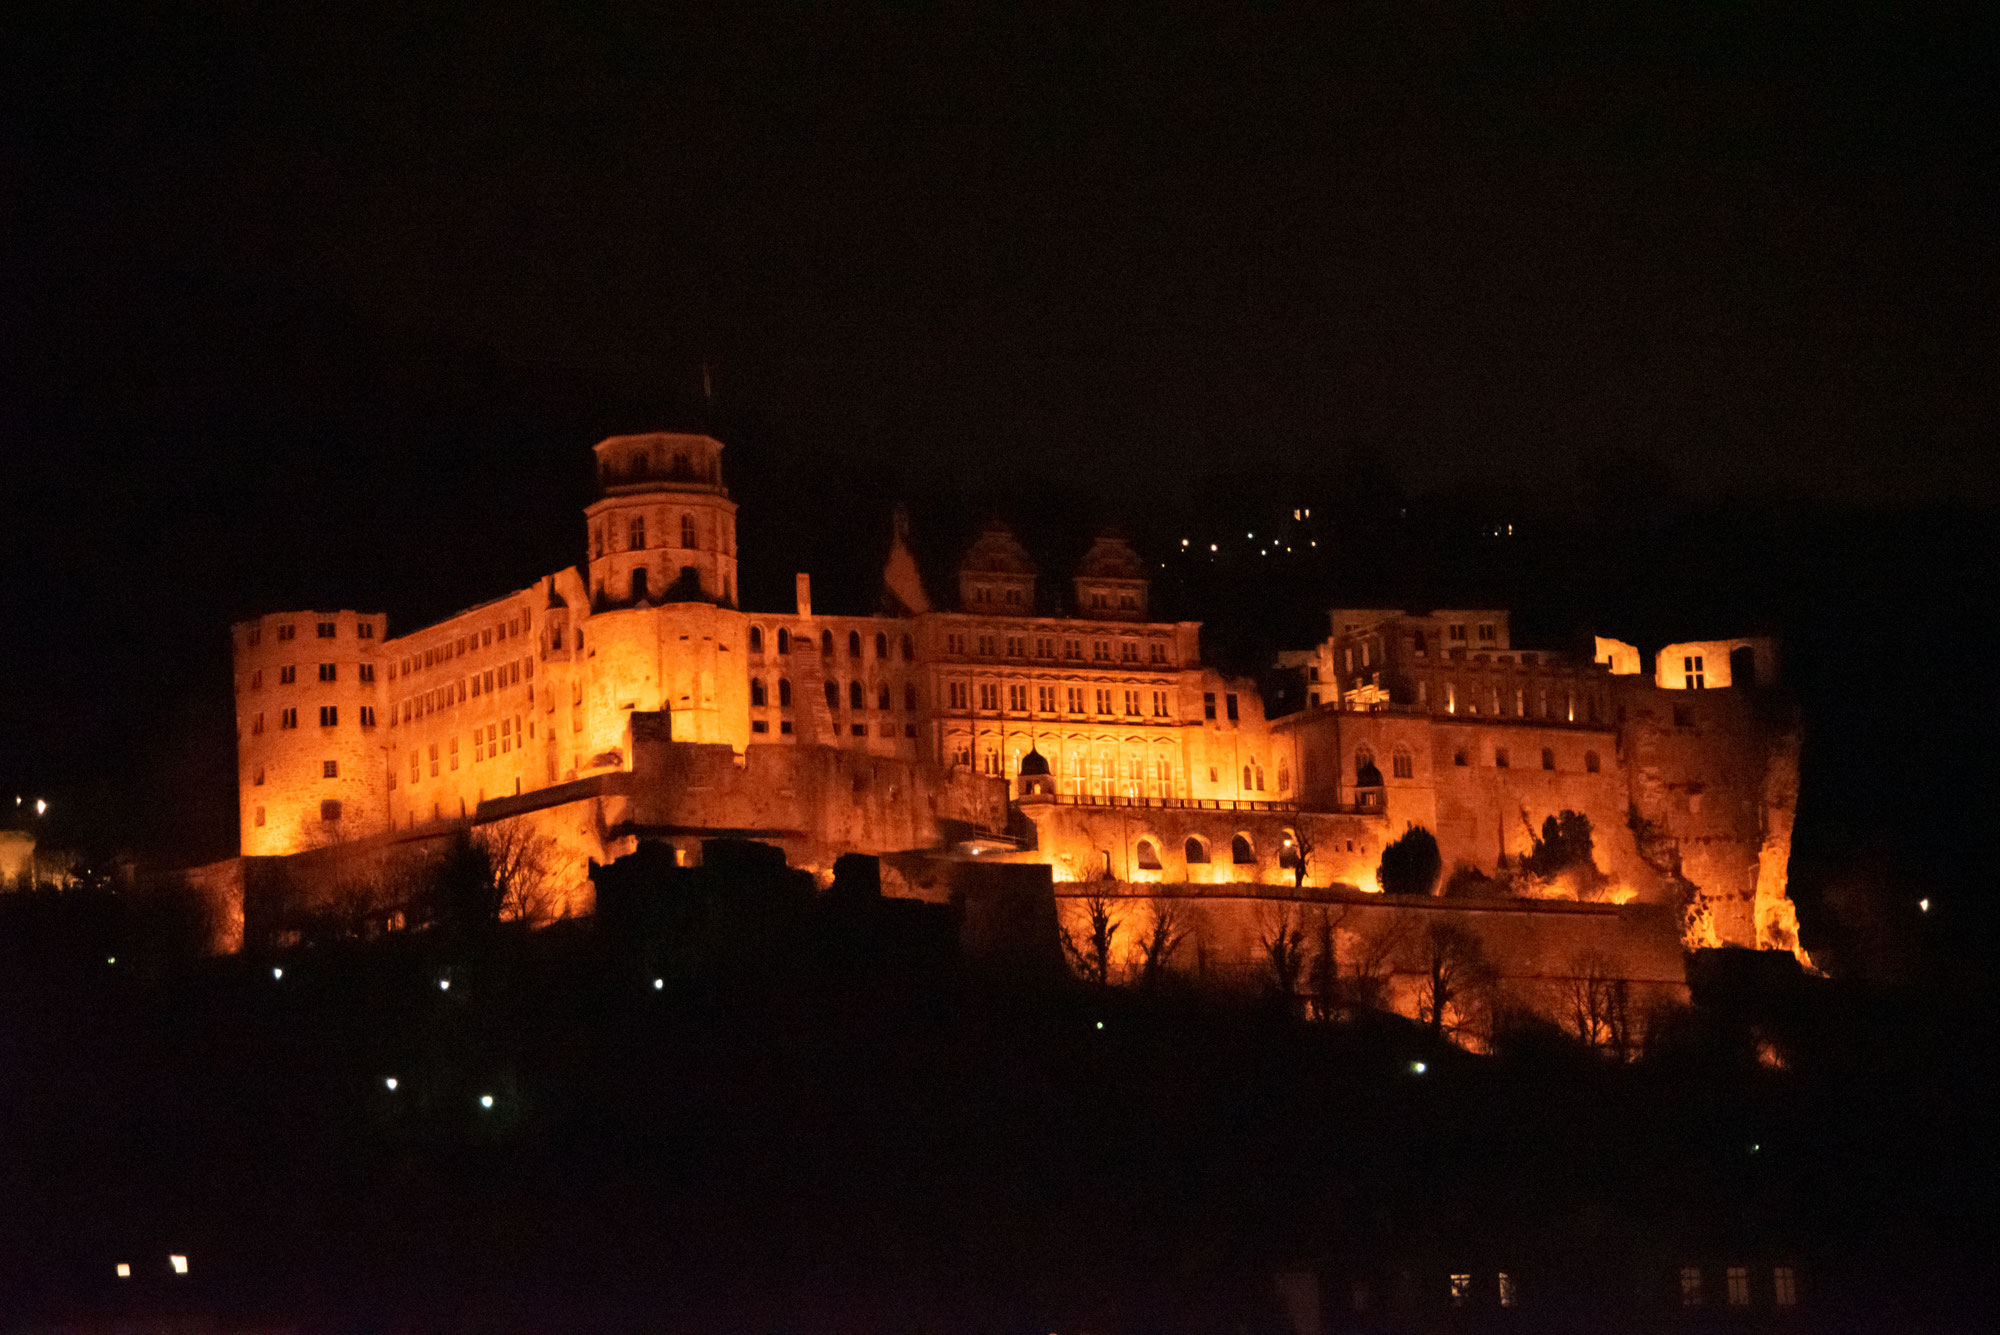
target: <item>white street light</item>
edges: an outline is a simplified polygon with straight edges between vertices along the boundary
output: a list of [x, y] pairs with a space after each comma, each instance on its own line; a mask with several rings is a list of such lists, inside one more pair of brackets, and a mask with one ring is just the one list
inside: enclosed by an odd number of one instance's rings
[[272, 970], [272, 975], [274, 980], [281, 980], [283, 976], [283, 968], [274, 966]]
[[447, 978], [441, 978], [438, 983], [439, 990], [444, 991], [448, 991], [450, 986], [450, 980]]
[[385, 1085], [388, 1091], [394, 1092], [398, 1087], [398, 1081], [395, 1076], [385, 1077]]
[[35, 806], [37, 816], [45, 815], [48, 808], [48, 803], [42, 799], [37, 799]]
[[189, 1264], [186, 1256], [178, 1254], [171, 1254], [169, 1259], [173, 1272], [178, 1275], [185, 1275], [189, 1273]]
[[129, 1263], [121, 1262], [116, 1265], [115, 1269], [117, 1277], [122, 1278], [131, 1278], [131, 1268]]

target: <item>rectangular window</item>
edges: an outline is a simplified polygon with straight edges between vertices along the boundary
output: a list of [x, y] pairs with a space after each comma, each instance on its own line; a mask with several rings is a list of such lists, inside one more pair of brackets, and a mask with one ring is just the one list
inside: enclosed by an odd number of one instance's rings
[[752, 733], [768, 733], [768, 723], [762, 719], [752, 721], [751, 728]]
[[280, 723], [281, 729], [295, 729], [297, 725], [297, 709], [293, 707], [282, 710]]
[[320, 663], [318, 667], [318, 680], [323, 683], [333, 682], [337, 680], [337, 665], [332, 663]]
[[1687, 688], [1697, 690], [1705, 688], [1704, 656], [1684, 656], [1684, 677]]
[[997, 710], [999, 706], [999, 692], [997, 683], [979, 683], [980, 708], [986, 710]]
[[1096, 712], [1101, 715], [1110, 715], [1113, 711], [1112, 691], [1108, 688], [1096, 688], [1095, 697]]
[[1085, 704], [1084, 689], [1080, 687], [1068, 687], [1067, 692], [1067, 712], [1074, 714], [1081, 714], [1085, 712]]
[[502, 754], [510, 753], [514, 744], [514, 740], [511, 727], [512, 721], [508, 719], [502, 719], [500, 725], [500, 740]]
[[1448, 627], [1448, 637], [1451, 642], [1464, 643], [1467, 638], [1465, 625], [1461, 623], [1451, 623]]
[[1495, 748], [1495, 768], [1509, 768], [1509, 754], [1507, 748]]
[[867, 725], [864, 723], [854, 723], [850, 725], [850, 734], [855, 737], [865, 737], [867, 734]]
[[1702, 1273], [1698, 1267], [1684, 1266], [1679, 1271], [1681, 1305], [1685, 1307], [1700, 1307], [1703, 1301], [1702, 1282]]
[[1517, 1289], [1513, 1277], [1506, 1272], [1499, 1272], [1498, 1277], [1498, 1294], [1499, 1302], [1502, 1307], [1512, 1307], [1516, 1305], [1517, 1297]]
[[965, 651], [965, 637], [962, 633], [953, 632], [946, 635], [946, 648], [948, 653], [954, 655], [962, 655]]
[[1472, 1278], [1470, 1274], [1451, 1274], [1449, 1290], [1451, 1305], [1456, 1308], [1465, 1306], [1471, 1290]]
[[1139, 661], [1138, 644], [1132, 641], [1121, 642], [1120, 651], [1121, 662], [1135, 663]]
[[1478, 628], [1478, 638], [1483, 643], [1493, 643], [1497, 640], [1495, 623], [1479, 623]]
[[1392, 771], [1395, 778], [1402, 779], [1409, 779], [1413, 777], [1413, 758], [1407, 751], [1398, 750], [1392, 757]]
[[1093, 657], [1095, 661], [1107, 662], [1111, 661], [1110, 643], [1105, 640], [1096, 640], [1093, 645]]
[[252, 735], [262, 735], [264, 731], [264, 714], [260, 711], [254, 715], [252, 726]]
[[278, 626], [277, 636], [278, 642], [289, 642], [295, 638], [296, 627], [289, 624]]
[[281, 685], [288, 684], [294, 684], [296, 680], [296, 666], [287, 664], [279, 669], [279, 680]]
[[321, 727], [333, 727], [338, 725], [338, 706], [327, 705], [319, 707], [319, 721]]
[[459, 739], [454, 736], [449, 739], [448, 752], [448, 769], [455, 771], [459, 765]]
[[1126, 716], [1138, 716], [1141, 712], [1141, 699], [1140, 692], [1135, 689], [1125, 689], [1124, 694], [1124, 704]]
[[410, 771], [410, 781], [415, 784], [421, 777], [421, 758], [418, 751], [412, 750], [409, 757]]
[[261, 627], [257, 627], [253, 626], [249, 632], [247, 642], [249, 646], [253, 647], [258, 646], [261, 642]]
[[995, 657], [996, 637], [990, 634], [981, 634], [978, 638], [978, 651], [981, 657]]
[[1017, 684], [1008, 685], [1009, 709], [1016, 712], [1027, 712], [1028, 689], [1025, 685]]
[[1046, 713], [1056, 712], [1056, 688], [1048, 685], [1037, 686], [1037, 708], [1039, 712]]
[[1797, 1304], [1796, 1276], [1793, 1268], [1788, 1266], [1774, 1267], [1773, 1277], [1774, 1283], [1774, 1301], [1777, 1306], [1790, 1308]]
[[1225, 702], [1225, 711], [1227, 720], [1233, 722], [1239, 721], [1238, 696], [1234, 693], [1226, 693], [1224, 698]]
[[1036, 657], [1041, 658], [1051, 658], [1055, 656], [1054, 649], [1055, 643], [1052, 638], [1036, 638]]
[[1209, 692], [1204, 694], [1204, 716], [1206, 720], [1213, 721], [1217, 719], [1217, 702], [1215, 693]]
[[1152, 694], [1154, 716], [1160, 718], [1169, 717], [1167, 692], [1156, 690]]
[[428, 745], [428, 772], [431, 777], [437, 777], [439, 773], [439, 746], [435, 742]]
[[357, 639], [374, 639], [374, 628], [372, 623], [360, 622], [357, 626]]
[[1747, 1267], [1737, 1266], [1726, 1267], [1727, 1300], [1730, 1306], [1747, 1306], [1750, 1299], [1748, 1273]]
[[643, 550], [646, 545], [645, 521], [643, 517], [636, 517], [630, 520], [628, 530], [628, 550], [635, 551]]
[[322, 770], [323, 778], [331, 779], [338, 777], [338, 760], [323, 760]]
[[1159, 643], [1154, 643], [1149, 646], [1149, 659], [1151, 663], [1163, 665], [1167, 662], [1166, 646]]
[[1081, 642], [1077, 639], [1065, 639], [1064, 644], [1064, 657], [1073, 660], [1080, 660], [1082, 656]]
[[361, 663], [357, 667], [359, 681], [371, 683], [376, 680], [375, 665], [371, 663]]
[[968, 707], [968, 695], [966, 683], [959, 681], [953, 681], [948, 684], [948, 695], [950, 707], [957, 709], [962, 709]]
[[1025, 647], [1026, 641], [1024, 637], [1014, 636], [1007, 636], [1007, 653], [1009, 657], [1017, 658], [1025, 656]]
[[317, 637], [323, 639], [331, 639], [336, 637], [337, 633], [336, 623], [325, 621], [317, 623]]
[[254, 825], [262, 828], [265, 824], [265, 809], [262, 805], [254, 808]]
[[263, 684], [263, 674], [261, 668], [252, 673], [250, 685], [250, 689], [255, 690], [261, 689]]

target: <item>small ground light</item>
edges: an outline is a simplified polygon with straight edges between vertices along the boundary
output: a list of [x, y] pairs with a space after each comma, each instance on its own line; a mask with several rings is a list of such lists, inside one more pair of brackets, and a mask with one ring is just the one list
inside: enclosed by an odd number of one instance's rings
[[272, 970], [272, 976], [274, 980], [281, 980], [283, 976], [283, 968], [274, 966]]
[[663, 990], [664, 984], [663, 978], [654, 978], [652, 985], [655, 990]]
[[385, 1085], [386, 1089], [392, 1092], [398, 1088], [398, 1081], [396, 1077], [391, 1076], [385, 1078]]
[[1930, 901], [1927, 897], [1919, 900], [1918, 906], [1921, 912], [1928, 912], [1930, 905]]
[[1100, 1031], [1104, 1029], [1105, 1025], [1103, 1021], [1100, 1020], [1095, 1023], [1095, 1028]]
[[173, 1272], [178, 1275], [186, 1275], [189, 1271], [189, 1264], [186, 1255], [172, 1254], [169, 1259]]
[[115, 966], [117, 960], [115, 956], [107, 957], [107, 965]]
[[1426, 1073], [1428, 1064], [1420, 1060], [1412, 1062], [1411, 1067], [1412, 1073], [1420, 1075]]
[[438, 982], [439, 991], [448, 991], [450, 986], [450, 980], [447, 978], [441, 978]]
[[480, 1104], [483, 1109], [491, 1109], [494, 1104], [494, 1097], [490, 1094], [482, 1094], [480, 1097]]
[[131, 1278], [131, 1267], [129, 1263], [121, 1262], [116, 1264], [115, 1271], [118, 1278]]

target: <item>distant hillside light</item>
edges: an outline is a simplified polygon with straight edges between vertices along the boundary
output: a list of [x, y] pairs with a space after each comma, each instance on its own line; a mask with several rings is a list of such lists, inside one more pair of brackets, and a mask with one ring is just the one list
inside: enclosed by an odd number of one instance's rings
[[45, 815], [48, 808], [48, 803], [44, 800], [38, 798], [35, 804], [35, 808], [37, 816]]
[[1918, 905], [1921, 912], [1928, 913], [1930, 906], [1930, 901], [1927, 897], [1919, 900]]
[[116, 1264], [115, 1270], [116, 1276], [122, 1279], [131, 1277], [131, 1267], [129, 1263], [121, 1262]]
[[185, 1275], [189, 1273], [189, 1263], [186, 1255], [172, 1254], [168, 1258], [173, 1271], [177, 1275]]
[[655, 990], [663, 990], [664, 984], [663, 978], [654, 978], [652, 985]]
[[490, 1094], [482, 1094], [479, 1101], [482, 1109], [490, 1110], [494, 1105], [494, 1097]]
[[449, 978], [439, 978], [438, 983], [439, 990], [448, 991], [450, 987], [450, 982]]
[[393, 1076], [385, 1077], [385, 1088], [391, 1092], [397, 1090], [399, 1082], [397, 1078]]
[[1412, 1062], [1411, 1069], [1413, 1074], [1421, 1075], [1427, 1072], [1427, 1063], [1420, 1060]]
[[274, 980], [281, 980], [283, 976], [283, 968], [274, 966], [272, 970], [272, 976]]

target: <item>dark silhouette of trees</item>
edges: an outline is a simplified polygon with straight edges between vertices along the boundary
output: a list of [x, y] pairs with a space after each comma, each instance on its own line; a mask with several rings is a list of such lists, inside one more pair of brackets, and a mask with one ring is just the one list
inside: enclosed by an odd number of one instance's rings
[[1111, 981], [1113, 950], [1116, 936], [1123, 925], [1116, 912], [1116, 904], [1103, 883], [1093, 881], [1081, 900], [1086, 918], [1084, 929], [1079, 933], [1065, 929], [1061, 937], [1064, 950], [1079, 976], [1087, 982], [1102, 986]]
[[1193, 929], [1189, 912], [1180, 900], [1168, 897], [1155, 897], [1150, 902], [1150, 913], [1141, 950], [1139, 982], [1147, 986], [1155, 985], [1167, 975], [1174, 954]]
[[1442, 868], [1441, 854], [1435, 836], [1424, 826], [1412, 826], [1384, 849], [1378, 869], [1378, 880], [1384, 892], [1391, 894], [1429, 896], [1435, 891]]
[[1415, 940], [1406, 967], [1420, 977], [1417, 996], [1418, 1019], [1429, 1027], [1435, 1037], [1442, 1038], [1448, 1029], [1454, 1031], [1479, 1024], [1487, 1015], [1496, 974], [1477, 936], [1457, 923], [1445, 921], [1430, 923]]
[[1288, 1000], [1296, 997], [1308, 962], [1308, 929], [1304, 913], [1289, 902], [1265, 906], [1261, 911], [1260, 943], [1267, 967], [1267, 981], [1275, 993]]

